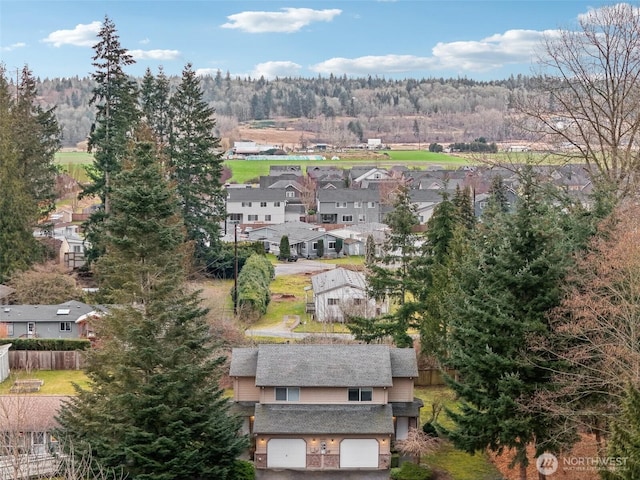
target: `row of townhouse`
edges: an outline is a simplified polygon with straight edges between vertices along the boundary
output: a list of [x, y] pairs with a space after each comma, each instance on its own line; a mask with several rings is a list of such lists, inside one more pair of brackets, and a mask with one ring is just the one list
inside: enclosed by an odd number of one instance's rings
[[[322, 225], [349, 225], [383, 222], [386, 215], [392, 208], [392, 193], [401, 185], [409, 186], [411, 199], [416, 206], [422, 225], [428, 221], [436, 205], [441, 202], [445, 192], [451, 195], [459, 188], [469, 188], [472, 193], [475, 212], [479, 216], [486, 205], [489, 190], [495, 177], [500, 176], [505, 184], [510, 203], [516, 202], [519, 185], [519, 179], [513, 168], [475, 168], [469, 167], [459, 170], [410, 170], [401, 166], [388, 169], [376, 167], [355, 167], [345, 170], [334, 166], [308, 166], [306, 178], [299, 166], [273, 166], [269, 176], [261, 177], [259, 185], [228, 186], [226, 206], [228, 223], [249, 225], [270, 224], [311, 220]], [[575, 195], [585, 197], [591, 192], [591, 183], [585, 169], [578, 164], [559, 167], [538, 167], [538, 173], [551, 183]]]

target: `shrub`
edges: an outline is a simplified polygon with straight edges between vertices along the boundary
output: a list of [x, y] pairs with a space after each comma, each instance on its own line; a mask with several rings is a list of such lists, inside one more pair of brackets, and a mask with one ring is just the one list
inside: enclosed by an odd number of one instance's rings
[[39, 338], [35, 339], [13, 338], [8, 339], [0, 339], [0, 344], [12, 344], [10, 350], [48, 351], [65, 351], [86, 350], [90, 348], [90, 341], [83, 339], [45, 339]]
[[265, 256], [254, 254], [248, 258], [243, 268], [238, 276], [238, 291], [231, 294], [237, 294], [237, 302], [238, 308], [242, 310], [243, 314], [249, 317], [258, 317], [266, 312], [270, 299], [270, 291], [269, 286], [271, 281], [274, 277], [275, 271], [273, 266]]
[[419, 465], [409, 462], [404, 462], [400, 468], [395, 468], [391, 470], [391, 480], [429, 480], [432, 478], [433, 474], [432, 470], [428, 467]]
[[255, 470], [254, 465], [250, 462], [242, 460], [236, 460], [228, 476], [229, 479], [238, 480], [255, 480]]
[[423, 432], [427, 435], [431, 437], [437, 437], [440, 435], [439, 434], [437, 430], [433, 423], [429, 422], [428, 422], [423, 425]]
[[323, 239], [319, 239], [317, 243], [317, 255], [320, 259], [321, 258], [324, 256], [324, 243]]

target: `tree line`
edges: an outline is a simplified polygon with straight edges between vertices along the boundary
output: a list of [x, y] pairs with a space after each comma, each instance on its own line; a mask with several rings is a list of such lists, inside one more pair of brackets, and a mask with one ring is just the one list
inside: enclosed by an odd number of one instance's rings
[[[306, 78], [242, 78], [218, 71], [215, 75], [200, 76], [204, 102], [215, 111], [218, 119], [216, 136], [240, 140], [234, 132], [239, 123], [252, 121], [277, 126], [286, 124], [282, 120], [297, 120], [297, 126], [309, 132], [309, 136], [317, 143], [340, 143], [338, 132], [349, 132], [349, 142], [356, 143], [368, 138], [383, 138], [389, 143], [438, 141], [443, 142], [464, 142], [483, 136], [498, 142], [514, 137], [516, 133], [509, 118], [515, 107], [517, 97], [531, 91], [540, 79], [524, 75], [511, 76], [507, 79], [485, 82], [462, 78], [433, 78], [394, 80], [376, 77], [356, 78], [337, 76]], [[95, 117], [90, 101], [96, 81], [91, 77], [70, 77], [37, 80], [37, 88], [45, 105], [56, 106], [56, 116], [63, 129], [63, 145], [73, 147], [86, 140]], [[167, 87], [174, 91], [181, 81], [180, 76], [166, 76]], [[143, 86], [145, 78], [136, 78], [136, 82]]]

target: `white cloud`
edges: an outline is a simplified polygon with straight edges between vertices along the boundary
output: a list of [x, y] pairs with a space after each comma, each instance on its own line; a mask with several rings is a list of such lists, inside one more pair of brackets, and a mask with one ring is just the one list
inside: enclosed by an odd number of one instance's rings
[[343, 12], [338, 9], [315, 10], [307, 8], [283, 8], [282, 11], [275, 12], [253, 11], [247, 11], [231, 15], [227, 17], [229, 22], [220, 26], [223, 28], [236, 29], [250, 33], [265, 33], [269, 32], [286, 33], [290, 33], [295, 32], [312, 23], [317, 22], [327, 22], [332, 21], [334, 17], [339, 15]]
[[150, 43], [150, 39], [149, 38], [145, 38], [145, 39], [140, 40], [139, 43], [145, 45]]
[[384, 55], [382, 56], [365, 56], [352, 59], [336, 57], [311, 66], [311, 70], [321, 74], [331, 74], [338, 75], [342, 74], [359, 75], [409, 72], [416, 70], [426, 70], [434, 67], [434, 59], [426, 57], [420, 57], [412, 55]]
[[78, 24], [73, 30], [58, 30], [51, 33], [41, 41], [49, 43], [56, 47], [60, 47], [63, 45], [70, 45], [86, 47], [91, 47], [98, 41], [97, 36], [101, 27], [101, 22], [95, 21], [89, 24]]
[[538, 49], [545, 34], [549, 34], [553, 31], [545, 32], [530, 30], [509, 30], [501, 34], [495, 34], [478, 41], [462, 41], [447, 43], [438, 43], [432, 50], [434, 60], [441, 68], [452, 68], [470, 71], [485, 71], [502, 67], [506, 64], [523, 63], [530, 63], [534, 52]]
[[167, 50], [156, 49], [152, 50], [131, 50], [127, 52], [135, 59], [138, 60], [174, 60], [180, 58], [180, 51], [176, 50]]
[[23, 48], [26, 47], [26, 43], [22, 42], [18, 42], [4, 47], [0, 47], [0, 51], [4, 51], [7, 52], [12, 51], [19, 48]]
[[259, 78], [263, 76], [267, 79], [273, 79], [277, 77], [286, 77], [290, 76], [292, 77], [299, 76], [302, 67], [298, 64], [290, 61], [270, 61], [268, 62], [260, 63], [255, 66], [251, 74], [251, 78]]
[[450, 70], [476, 72], [483, 72], [503, 67], [508, 64], [531, 63], [535, 51], [537, 51], [544, 37], [556, 34], [556, 29], [542, 32], [531, 30], [509, 30], [503, 33], [492, 35], [478, 41], [461, 41], [446, 43], [438, 43], [432, 50], [432, 56], [401, 55], [397, 54], [364, 56], [355, 58], [332, 58], [311, 66], [310, 70], [325, 75], [332, 73], [336, 75], [361, 75], [374, 74], [381, 75], [445, 69]]

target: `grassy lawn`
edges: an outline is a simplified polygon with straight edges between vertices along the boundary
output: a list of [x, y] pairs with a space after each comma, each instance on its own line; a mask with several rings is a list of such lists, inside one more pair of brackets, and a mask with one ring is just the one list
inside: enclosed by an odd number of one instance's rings
[[[495, 480], [502, 479], [501, 474], [489, 460], [488, 456], [484, 453], [469, 454], [455, 448], [450, 442], [445, 441], [436, 452], [423, 457], [422, 461], [430, 466], [448, 473], [452, 480]], [[432, 405], [435, 401], [454, 411], [457, 409], [457, 403], [451, 390], [443, 386], [433, 387], [415, 387], [415, 396], [423, 400], [424, 406], [421, 411], [421, 425], [432, 418]], [[447, 416], [443, 409], [438, 418], [438, 423], [449, 429], [455, 425]]]
[[42, 370], [27, 372], [14, 370], [8, 379], [0, 384], [0, 394], [9, 394], [14, 381], [18, 380], [37, 379], [45, 381], [39, 392], [33, 393], [36, 395], [74, 395], [75, 391], [73, 387], [74, 382], [85, 389], [88, 385], [88, 379], [86, 375], [83, 371], [73, 370]]

